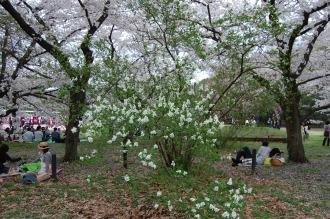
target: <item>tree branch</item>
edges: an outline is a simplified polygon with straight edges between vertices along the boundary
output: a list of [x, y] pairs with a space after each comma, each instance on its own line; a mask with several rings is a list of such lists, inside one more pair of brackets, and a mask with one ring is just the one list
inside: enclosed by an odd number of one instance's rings
[[33, 40], [30, 44], [22, 57], [17, 60], [18, 62], [15, 69], [12, 74], [11, 78], [14, 80], [18, 77], [18, 73], [21, 68], [27, 64], [30, 60], [30, 56], [36, 44], [37, 43]]
[[38, 15], [37, 11], [38, 10], [34, 8], [29, 5], [26, 1], [22, 1], [25, 6], [30, 10], [35, 18], [38, 22], [40, 24], [44, 27], [44, 30], [46, 30], [50, 36], [53, 40], [56, 45], [58, 46], [58, 41], [54, 35], [50, 34], [49, 34], [50, 30], [50, 29], [44, 20]]
[[24, 68], [32, 72], [37, 74], [38, 75], [47, 79], [53, 79], [53, 78], [38, 71], [34, 69], [30, 68], [30, 67], [25, 65], [24, 67], [23, 65]]
[[23, 30], [26, 33], [31, 37], [36, 40], [37, 43], [54, 57], [66, 71], [67, 73], [70, 77], [74, 77], [75, 75], [75, 70], [70, 64], [68, 56], [61, 51], [61, 50], [42, 38], [42, 36], [36, 32], [36, 30], [31, 27], [23, 18], [19, 12], [14, 8], [8, 0], [3, 0], [1, 1], [0, 2], [1, 6], [12, 16]]
[[308, 25], [309, 19], [312, 14], [321, 10], [329, 6], [330, 6], [330, 1], [328, 2], [323, 3], [323, 5], [317, 7], [312, 9], [309, 11], [304, 11], [303, 14], [303, 19], [302, 23], [294, 28], [290, 35], [289, 41], [288, 44], [288, 54], [291, 54], [294, 43], [296, 39], [300, 34], [304, 27]]
[[5, 117], [9, 115], [17, 112], [18, 110], [18, 108], [14, 108], [10, 109], [6, 110], [7, 111], [3, 114], [0, 114], [0, 118]]
[[7, 44], [8, 44], [9, 32], [9, 28], [7, 24], [5, 26], [5, 32], [3, 40], [3, 43], [1, 47], [1, 70], [0, 81], [2, 82], [5, 76], [7, 62], [7, 58], [8, 54], [6, 50]]
[[115, 25], [112, 25], [112, 27], [108, 38], [110, 42], [111, 50], [111, 60], [113, 60], [115, 52], [116, 51], [114, 45], [112, 38], [113, 33]]
[[308, 113], [301, 118], [301, 121], [303, 121], [308, 118], [315, 113], [322, 110], [329, 109], [330, 109], [330, 103], [320, 106], [316, 107], [317, 108], [312, 108]]
[[298, 76], [299, 74], [300, 76], [308, 63], [316, 41], [322, 32], [324, 31], [327, 24], [330, 20], [330, 13], [328, 16], [328, 19], [323, 21], [321, 25], [317, 28], [316, 32], [313, 36], [312, 40], [308, 43], [306, 50], [304, 54], [304, 56], [303, 60], [299, 65], [297, 69]]
[[89, 47], [91, 38], [102, 24], [106, 19], [108, 17], [108, 13], [110, 2], [110, 0], [107, 0], [104, 5], [103, 12], [102, 10], [102, 15], [97, 19], [96, 23], [95, 23], [91, 26], [90, 27], [83, 41], [80, 46], [85, 58], [85, 64], [88, 65], [89, 65], [94, 62], [93, 61], [94, 59], [92, 50]]
[[319, 76], [311, 78], [301, 82], [297, 83], [297, 86], [300, 86], [309, 82], [320, 79], [325, 77], [329, 77], [330, 75], [330, 74], [326, 74], [326, 75]]
[[79, 3], [83, 10], [84, 10], [86, 19], [87, 19], [90, 29], [93, 25], [90, 19], [89, 13], [86, 7], [82, 2], [81, 0], [78, 0]]

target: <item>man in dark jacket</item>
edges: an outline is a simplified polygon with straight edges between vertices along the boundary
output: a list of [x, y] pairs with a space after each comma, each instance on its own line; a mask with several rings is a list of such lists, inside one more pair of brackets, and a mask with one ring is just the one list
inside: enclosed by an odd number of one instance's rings
[[57, 143], [61, 143], [60, 134], [57, 130], [56, 126], [54, 129], [54, 130], [51, 135], [52, 139], [52, 141], [55, 141]]
[[12, 162], [16, 162], [21, 160], [21, 158], [16, 158], [14, 159], [10, 157], [7, 153], [9, 150], [9, 149], [8, 145], [1, 143], [0, 148], [0, 174], [3, 173], [8, 173], [9, 170], [10, 169], [3, 164], [8, 161]]

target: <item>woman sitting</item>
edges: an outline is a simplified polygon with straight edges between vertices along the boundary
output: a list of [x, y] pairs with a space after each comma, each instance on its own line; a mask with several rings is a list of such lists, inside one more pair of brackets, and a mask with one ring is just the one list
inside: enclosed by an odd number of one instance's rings
[[50, 174], [49, 173], [51, 168], [52, 156], [50, 152], [49, 151], [49, 147], [47, 143], [48, 142], [41, 142], [38, 144], [39, 154], [38, 152], [40, 163], [40, 169], [38, 173], [37, 178], [39, 182], [42, 181], [46, 180], [50, 178]]

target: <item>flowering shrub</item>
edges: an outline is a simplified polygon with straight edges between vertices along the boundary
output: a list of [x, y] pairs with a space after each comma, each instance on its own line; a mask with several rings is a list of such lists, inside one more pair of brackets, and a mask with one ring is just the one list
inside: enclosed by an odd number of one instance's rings
[[217, 180], [208, 188], [207, 193], [203, 192], [203, 193], [193, 197], [185, 196], [180, 197], [177, 201], [169, 200], [163, 192], [159, 191], [156, 193], [156, 197], [157, 203], [153, 204], [156, 209], [162, 204], [171, 211], [175, 208], [180, 207], [186, 214], [192, 216], [189, 218], [229, 218], [238, 219], [241, 210], [244, 206], [244, 195], [252, 193], [252, 188], [248, 188], [245, 184], [241, 186], [234, 184], [231, 178], [230, 178], [227, 183], [221, 183]]
[[[173, 160], [186, 170], [191, 164], [194, 147], [206, 145], [214, 147], [217, 140], [218, 133], [223, 126], [218, 117], [210, 113], [209, 108], [212, 107], [212, 99], [214, 95], [212, 90], [206, 92], [204, 87], [195, 87], [190, 84], [190, 78], [173, 74], [165, 77], [153, 76], [148, 80], [136, 82], [135, 78], [131, 76], [122, 77], [118, 79], [116, 89], [121, 91], [120, 94], [121, 99], [112, 99], [110, 103], [110, 97], [98, 97], [96, 102], [86, 115], [90, 130], [87, 134], [88, 137], [101, 133], [95, 130], [106, 129], [116, 130], [107, 143], [112, 143], [120, 138], [125, 151], [134, 146], [138, 146], [133, 139], [139, 139], [149, 136], [151, 141], [155, 143], [157, 148], [167, 167], [171, 166]], [[147, 160], [143, 160], [143, 164], [146, 164]]]

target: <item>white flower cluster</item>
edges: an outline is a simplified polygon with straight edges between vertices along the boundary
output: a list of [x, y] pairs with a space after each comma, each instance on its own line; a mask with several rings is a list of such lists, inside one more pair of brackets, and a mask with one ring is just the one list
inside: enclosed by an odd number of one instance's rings
[[[247, 194], [252, 192], [252, 188], [248, 188], [244, 185], [240, 187], [235, 187], [234, 183], [232, 178], [229, 178], [224, 187], [220, 185], [222, 184], [216, 179], [213, 186], [212, 191], [217, 192], [209, 194], [214, 197], [214, 202], [208, 197], [203, 196], [203, 199], [198, 199], [192, 196], [189, 200], [194, 205], [191, 205], [191, 211], [195, 218], [201, 218], [206, 211], [216, 215], [220, 213], [222, 218], [228, 218], [239, 219], [239, 212], [243, 205], [242, 200], [243, 202], [243, 194]], [[217, 196], [221, 196], [221, 200], [222, 199], [228, 200], [223, 204], [217, 203]]]
[[80, 161], [88, 160], [94, 158], [96, 156], [97, 152], [97, 150], [95, 149], [93, 149], [90, 155], [86, 155], [82, 156], [79, 157]]
[[228, 155], [224, 155], [220, 157], [220, 160], [231, 160], [232, 159], [232, 155], [230, 154], [226, 154]]
[[189, 174], [187, 173], [189, 172], [185, 171], [179, 169], [175, 171], [175, 173], [181, 176], [185, 176]]
[[148, 153], [147, 149], [142, 150], [144, 151], [139, 152], [138, 156], [140, 159], [143, 166], [147, 166], [152, 168], [155, 169], [157, 168], [156, 164], [152, 161], [152, 154], [148, 154]]
[[[204, 88], [195, 88], [191, 86], [189, 77], [179, 83], [176, 79], [174, 74], [166, 78], [158, 77], [154, 77], [154, 80], [138, 82], [130, 74], [122, 77], [118, 78], [120, 85], [119, 89], [121, 96], [120, 101], [113, 98], [109, 99], [99, 97], [86, 114], [85, 120], [90, 129], [89, 134], [100, 134], [95, 130], [110, 128], [117, 131], [108, 142], [110, 144], [116, 141], [120, 138], [123, 139], [127, 137], [129, 133], [140, 133], [134, 137], [143, 137], [145, 133], [149, 133], [152, 140], [161, 141], [161, 144], [172, 144], [174, 145], [178, 143], [192, 147], [203, 145], [215, 146], [218, 136], [218, 132], [223, 126], [223, 124], [216, 115], [212, 115], [209, 110], [214, 93], [210, 88], [206, 93]], [[128, 148], [135, 145], [128, 142], [125, 146]], [[152, 96], [145, 92], [149, 92], [154, 89]], [[123, 85], [127, 90], [123, 91]], [[127, 92], [127, 96], [123, 95]]]

